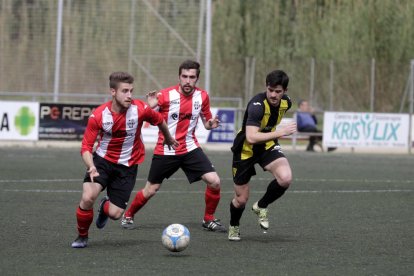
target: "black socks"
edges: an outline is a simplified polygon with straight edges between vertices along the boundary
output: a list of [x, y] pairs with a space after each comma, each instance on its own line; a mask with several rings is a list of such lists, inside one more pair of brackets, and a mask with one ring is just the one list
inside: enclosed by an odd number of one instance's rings
[[267, 208], [269, 204], [271, 204], [272, 203], [283, 195], [287, 189], [288, 188], [283, 187], [279, 185], [276, 179], [269, 183], [267, 190], [263, 197], [258, 201], [258, 207], [261, 208]]
[[236, 208], [231, 201], [230, 206], [230, 214], [231, 216], [230, 221], [230, 225], [233, 226], [239, 226], [240, 220], [241, 217], [245, 208], [245, 207], [240, 208]]

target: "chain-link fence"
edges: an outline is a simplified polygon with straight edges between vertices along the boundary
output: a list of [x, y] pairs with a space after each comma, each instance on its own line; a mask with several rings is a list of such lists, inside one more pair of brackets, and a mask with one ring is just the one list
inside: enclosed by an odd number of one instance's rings
[[[105, 99], [108, 89], [108, 77], [111, 72], [121, 70], [130, 71], [136, 78], [135, 86], [137, 95], [142, 95], [147, 91], [175, 84], [177, 80], [179, 63], [188, 58], [200, 60], [203, 65], [205, 58], [206, 0], [91, 0], [87, 1], [63, 0], [61, 59], [59, 70], [59, 101], [95, 102], [101, 99], [91, 95], [102, 94]], [[295, 102], [302, 98], [310, 99], [315, 107], [321, 110], [394, 112], [408, 111], [408, 102], [404, 103], [409, 73], [409, 61], [392, 63], [376, 62], [373, 67], [372, 60], [328, 60], [288, 57], [284, 60], [260, 60], [253, 57], [239, 58], [230, 58], [217, 55], [213, 47], [211, 59], [211, 95], [216, 97], [243, 98], [244, 102], [255, 93], [263, 91], [266, 74], [275, 69], [284, 69], [290, 77], [289, 94]], [[0, 99], [23, 99], [22, 94], [27, 94], [27, 99], [43, 100], [44, 93], [52, 94], [55, 83], [58, 0], [0, 0]], [[205, 73], [202, 69], [200, 87], [204, 87]]]
[[[178, 78], [178, 65], [187, 58], [200, 60], [204, 59], [205, 9], [205, 1], [192, 0], [168, 1], [140, 0], [124, 0], [120, 1], [104, 0], [79, 1], [63, 0], [61, 32], [58, 28], [58, 0], [20, 1], [0, 0], [0, 92], [53, 92], [55, 81], [56, 58], [60, 59], [60, 68], [57, 68], [60, 82], [58, 89], [60, 94], [71, 93], [90, 94], [108, 91], [108, 77], [111, 72], [123, 70], [131, 72], [136, 78], [137, 93], [175, 84]], [[61, 34], [61, 55], [56, 57], [58, 41], [56, 37]]]
[[213, 63], [213, 74], [212, 91], [221, 95], [239, 96], [247, 99], [257, 92], [264, 91], [266, 74], [275, 69], [282, 69], [289, 75], [290, 79], [288, 93], [295, 103], [300, 99], [310, 100], [316, 109], [321, 110], [367, 112], [398, 112], [402, 111], [407, 112], [409, 104], [406, 95], [409, 88], [409, 82], [410, 62], [393, 64], [376, 62], [372, 60], [346, 61], [305, 59], [294, 59], [276, 62], [267, 60], [259, 60], [252, 57], [241, 60], [226, 60], [222, 63]]

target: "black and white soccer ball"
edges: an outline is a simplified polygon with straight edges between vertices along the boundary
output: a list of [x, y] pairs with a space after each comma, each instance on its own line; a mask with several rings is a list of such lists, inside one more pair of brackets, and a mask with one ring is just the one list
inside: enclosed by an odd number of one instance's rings
[[188, 229], [188, 228], [181, 224], [175, 223], [176, 224], [172, 224], [165, 228], [162, 234], [162, 243], [165, 248], [172, 252], [178, 252], [182, 251], [188, 247], [190, 240], [190, 233]]

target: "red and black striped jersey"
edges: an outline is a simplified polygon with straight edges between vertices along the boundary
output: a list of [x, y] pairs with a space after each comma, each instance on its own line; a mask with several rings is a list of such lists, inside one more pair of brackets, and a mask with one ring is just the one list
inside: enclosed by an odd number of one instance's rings
[[195, 86], [194, 92], [187, 96], [179, 92], [179, 87], [178, 85], [163, 89], [157, 94], [158, 102], [158, 110], [162, 115], [167, 124], [171, 134], [180, 144], [175, 150], [163, 145], [164, 136], [160, 131], [154, 154], [163, 155], [179, 155], [184, 154], [193, 150], [200, 146], [195, 135], [195, 132], [199, 117], [203, 117], [203, 119], [207, 121], [212, 118], [210, 107], [209, 97], [207, 92], [196, 87]]
[[141, 128], [144, 120], [154, 125], [159, 125], [163, 120], [162, 116], [158, 113], [150, 108], [147, 104], [139, 100], [133, 100], [126, 112], [118, 113], [111, 111], [111, 101], [101, 105], [95, 109], [89, 118], [86, 130], [82, 141], [81, 154], [87, 151], [92, 152], [95, 141], [98, 137], [98, 144], [95, 152], [100, 156], [113, 163], [129, 166], [142, 163], [145, 156], [145, 150], [142, 139]]

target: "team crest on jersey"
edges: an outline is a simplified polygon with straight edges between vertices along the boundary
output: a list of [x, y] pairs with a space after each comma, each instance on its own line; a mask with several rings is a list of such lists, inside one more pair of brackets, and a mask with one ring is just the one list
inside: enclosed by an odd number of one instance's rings
[[130, 129], [134, 128], [135, 122], [135, 120], [133, 119], [129, 119], [127, 123], [127, 124]]
[[194, 109], [196, 110], [200, 109], [201, 106], [199, 101], [195, 101], [194, 104]]
[[177, 120], [178, 118], [178, 114], [177, 113], [173, 113], [172, 115], [171, 113], [171, 117], [173, 120]]

